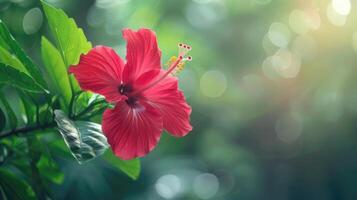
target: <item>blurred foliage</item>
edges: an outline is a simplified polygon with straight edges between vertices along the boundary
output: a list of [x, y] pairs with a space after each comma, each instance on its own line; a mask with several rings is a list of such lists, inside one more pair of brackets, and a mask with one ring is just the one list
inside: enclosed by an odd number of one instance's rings
[[[51, 185], [61, 185], [65, 179], [65, 175], [59, 165], [59, 158], [72, 161], [74, 157], [68, 156], [69, 152], [77, 159], [79, 165], [87, 161], [98, 157], [114, 168], [123, 172], [133, 179], [137, 179], [140, 173], [140, 160], [123, 161], [113, 155], [101, 130], [101, 125], [95, 122], [99, 121], [98, 116], [108, 105], [101, 96], [81, 91], [75, 79], [67, 73], [67, 67], [77, 63], [80, 55], [87, 52], [91, 47], [91, 43], [87, 41], [82, 29], [78, 28], [74, 20], [68, 17], [63, 10], [41, 1], [40, 3], [48, 20], [50, 29], [56, 43], [56, 47], [42, 35], [41, 57], [46, 70], [34, 63], [12, 34], [4, 22], [0, 19], [0, 90], [0, 121], [0, 150], [0, 199], [39, 199], [43, 200], [57, 198]], [[25, 14], [23, 22], [23, 31], [27, 34], [35, 34], [42, 25], [42, 10], [36, 7]], [[30, 23], [41, 18], [41, 23], [34, 26]], [[59, 131], [63, 137], [64, 141], [55, 134]], [[48, 78], [44, 78], [47, 72]], [[106, 152], [105, 156], [99, 157]]]
[[[93, 45], [105, 45], [113, 47], [121, 56], [125, 56], [125, 43], [121, 35], [121, 29], [125, 27], [135, 28], [148, 27], [157, 33], [163, 64], [176, 53], [177, 43], [184, 42], [191, 45], [193, 61], [187, 64], [185, 70], [179, 74], [180, 85], [193, 109], [192, 116], [193, 131], [184, 138], [179, 139], [163, 134], [157, 149], [143, 159], [141, 177], [135, 182], [130, 181], [105, 160], [99, 159], [84, 165], [79, 165], [72, 160], [58, 134], [40, 134], [45, 142], [64, 175], [63, 182], [58, 184], [44, 182], [51, 192], [54, 199], [252, 199], [307, 199], [352, 200], [357, 199], [357, 193], [354, 187], [357, 183], [357, 159], [354, 154], [357, 150], [357, 105], [356, 76], [357, 30], [355, 26], [357, 5], [355, 1], [345, 0], [183, 0], [74, 0], [47, 0], [50, 4], [62, 9], [77, 22]], [[45, 73], [47, 69], [41, 61], [40, 47], [42, 34], [52, 43], [57, 45], [56, 36], [50, 34], [51, 30], [38, 0], [1, 0], [0, 5], [0, 18], [36, 64], [40, 64]], [[35, 100], [43, 104], [42, 111], [52, 112], [46, 108], [47, 99], [18, 94], [5, 86], [6, 99], [0, 101], [0, 108], [7, 120], [6, 129], [10, 129], [10, 123], [22, 125], [26, 123], [21, 116], [11, 117], [11, 109], [23, 110], [27, 103]], [[21, 152], [9, 152], [9, 145], [22, 146], [25, 142], [4, 140], [1, 149], [1, 159], [6, 163]], [[81, 103], [88, 102], [89, 97], [80, 94], [77, 114], [86, 107]], [[5, 173], [17, 176], [26, 172], [7, 167]], [[0, 39], [1, 51], [12, 49]], [[55, 169], [51, 169], [56, 180], [62, 179]], [[33, 123], [34, 114], [27, 113], [27, 119]], [[21, 180], [17, 180], [20, 189], [27, 189]], [[55, 86], [49, 85], [50, 92], [59, 89]], [[101, 117], [95, 116], [94, 121], [99, 122]], [[12, 60], [9, 64], [16, 65], [17, 61]], [[29, 180], [23, 174], [22, 180]], [[2, 52], [0, 58], [7, 56]]]

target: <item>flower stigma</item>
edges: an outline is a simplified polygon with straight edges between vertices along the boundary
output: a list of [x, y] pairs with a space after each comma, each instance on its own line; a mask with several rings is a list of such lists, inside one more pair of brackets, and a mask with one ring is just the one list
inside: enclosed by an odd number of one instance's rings
[[166, 77], [169, 75], [176, 76], [179, 72], [183, 70], [186, 62], [192, 60], [192, 56], [187, 56], [188, 52], [192, 50], [192, 47], [186, 44], [180, 43], [178, 45], [178, 56], [172, 56], [167, 63], [168, 67], [167, 71], [161, 76], [154, 81], [149, 84], [145, 87], [130, 94], [130, 96], [133, 96], [146, 90], [149, 89], [154, 86], [161, 81]]

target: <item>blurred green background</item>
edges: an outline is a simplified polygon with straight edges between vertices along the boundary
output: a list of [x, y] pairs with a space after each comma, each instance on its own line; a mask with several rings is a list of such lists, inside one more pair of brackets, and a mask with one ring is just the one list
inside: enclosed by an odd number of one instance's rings
[[[139, 180], [134, 181], [98, 160], [79, 166], [76, 161], [58, 160], [65, 175], [63, 185], [51, 185], [56, 199], [120, 199], [131, 200], [182, 199], [253, 200], [258, 199], [275, 200], [296, 199], [357, 200], [357, 88], [357, 25], [357, 2], [347, 0], [142, 0], [46, 0], [50, 4], [63, 9], [83, 28], [88, 39], [95, 45], [111, 46], [124, 58], [125, 44], [120, 31], [126, 27], [137, 29], [143, 27], [152, 28], [157, 34], [162, 54], [162, 64], [177, 53], [177, 43], [183, 42], [191, 45], [193, 61], [187, 64], [185, 70], [179, 74], [180, 86], [193, 110], [191, 119], [194, 129], [188, 136], [178, 139], [164, 133], [157, 148], [142, 160], [142, 171]], [[39, 46], [42, 33], [49, 36], [49, 30], [39, 2], [35, 0], [0, 0], [0, 17], [7, 25], [29, 54], [40, 64]]]

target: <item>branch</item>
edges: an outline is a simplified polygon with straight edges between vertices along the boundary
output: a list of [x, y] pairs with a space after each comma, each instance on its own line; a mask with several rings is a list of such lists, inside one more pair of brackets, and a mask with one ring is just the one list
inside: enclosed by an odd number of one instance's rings
[[[56, 127], [56, 123], [55, 122], [51, 122], [51, 123], [40, 125], [37, 122], [35, 126], [27, 126], [20, 128], [1, 133], [0, 136], [0, 140], [4, 138], [8, 137], [12, 135], [18, 135], [22, 133], [26, 133], [38, 130], [44, 130], [44, 129]], [[90, 105], [80, 113], [77, 115], [69, 118], [73, 119], [71, 120], [75, 120], [79, 119], [84, 116], [87, 112], [91, 111], [95, 106], [104, 102], [105, 102], [105, 100], [101, 100], [99, 101], [94, 103]], [[98, 111], [91, 115], [90, 117], [94, 116], [94, 115], [98, 114]], [[99, 109], [100, 112], [103, 109]]]
[[5, 132], [4, 132], [0, 135], [0, 139], [2, 139], [8, 137], [12, 135], [18, 135], [18, 134], [31, 132], [37, 130], [43, 130], [48, 128], [52, 128], [56, 126], [57, 125], [53, 122], [51, 123], [40, 126], [26, 126], [18, 129], [12, 130]]

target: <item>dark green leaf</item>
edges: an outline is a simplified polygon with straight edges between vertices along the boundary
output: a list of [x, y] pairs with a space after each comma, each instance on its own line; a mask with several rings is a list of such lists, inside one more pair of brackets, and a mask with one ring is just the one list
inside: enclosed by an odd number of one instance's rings
[[26, 90], [31, 92], [42, 93], [46, 91], [34, 80], [34, 79], [22, 72], [10, 66], [0, 63], [0, 84], [11, 85], [18, 88]]
[[27, 119], [27, 124], [31, 124], [35, 122], [36, 118], [36, 107], [31, 97], [21, 90], [18, 90], [18, 93], [21, 100], [24, 106], [25, 111]]
[[57, 123], [59, 130], [63, 137], [68, 147], [70, 148], [71, 152], [78, 161], [79, 163], [90, 160], [104, 153], [109, 146], [106, 139], [101, 130], [101, 125], [96, 123], [83, 121], [78, 121], [74, 122], [65, 115], [63, 111], [59, 110], [55, 110], [55, 120]]
[[52, 91], [53, 93], [58, 95], [65, 101], [65, 105], [68, 106], [71, 99], [71, 90], [68, 75], [67, 69], [63, 62], [63, 61], [59, 52], [45, 37], [42, 37], [41, 44], [41, 53], [43, 62], [45, 67], [55, 91]]
[[15, 114], [13, 110], [9, 104], [7, 100], [3, 95], [4, 94], [0, 93], [0, 99], [4, 106], [6, 110], [7, 116], [7, 121], [8, 121], [11, 128], [11, 129], [15, 129], [17, 125], [17, 119]]
[[38, 169], [39, 169], [41, 175], [43, 176], [48, 180], [52, 182], [57, 184], [61, 184], [62, 183], [64, 179], [64, 175], [59, 168], [56, 163], [51, 160], [49, 156], [42, 155], [40, 159], [37, 164]]
[[34, 192], [28, 183], [21, 179], [15, 176], [14, 174], [7, 170], [1, 167], [0, 172], [0, 185], [2, 189], [2, 193], [6, 196], [7, 199], [16, 200], [22, 200], [35, 199], [35, 194]]
[[31, 173], [31, 178], [32, 186], [36, 195], [39, 199], [46, 199], [47, 193], [38, 167], [37, 164], [42, 156], [44, 149], [42, 143], [37, 139], [36, 135], [31, 135], [26, 137], [26, 139], [28, 146], [28, 157], [30, 161]]
[[54, 183], [61, 184], [64, 178], [64, 175], [60, 170], [57, 165], [53, 160], [50, 152], [47, 146], [46, 142], [44, 142], [36, 137], [37, 136], [33, 136], [31, 137], [27, 137], [30, 142], [30, 154], [32, 151], [32, 154], [36, 154], [39, 156], [33, 155], [30, 156], [33, 161], [34, 162], [35, 162], [37, 168], [39, 169], [40, 175], [44, 177], [48, 180]]
[[104, 155], [104, 159], [110, 164], [116, 168], [120, 170], [126, 174], [131, 178], [134, 180], [135, 180], [139, 177], [141, 168], [140, 161], [139, 159], [127, 160], [122, 160], [115, 156], [111, 150], [107, 150], [105, 154]]
[[0, 130], [1, 132], [4, 128], [6, 124], [6, 117], [4, 113], [0, 107]]
[[1, 40], [7, 44], [7, 45], [16, 56], [23, 65], [27, 70], [32, 77], [44, 88], [46, 89], [47, 87], [45, 80], [44, 80], [39, 69], [26, 54], [23, 49], [22, 49], [14, 38], [10, 33], [5, 24], [0, 20], [0, 34]]

